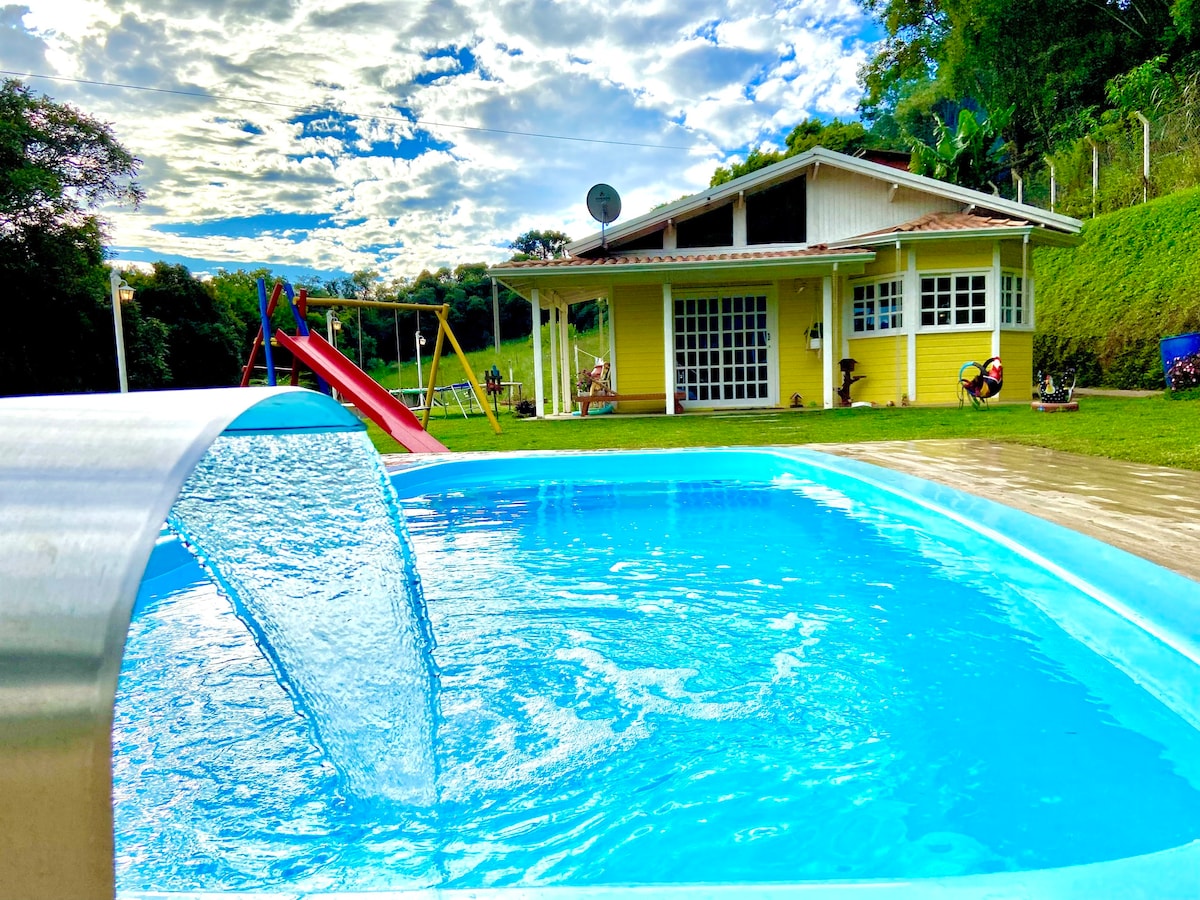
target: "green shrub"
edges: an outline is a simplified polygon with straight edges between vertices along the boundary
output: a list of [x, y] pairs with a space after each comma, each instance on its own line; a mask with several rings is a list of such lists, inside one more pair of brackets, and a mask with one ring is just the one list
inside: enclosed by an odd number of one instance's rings
[[1034, 368], [1053, 371], [1075, 367], [1081, 385], [1136, 389], [1165, 388], [1159, 344], [1162, 338], [1200, 329], [1200, 255], [1194, 223], [1200, 220], [1200, 189], [1193, 189], [1104, 215], [1085, 223], [1081, 245], [1073, 249], [1039, 249], [1036, 255], [1037, 289], [1037, 332], [1034, 345]]

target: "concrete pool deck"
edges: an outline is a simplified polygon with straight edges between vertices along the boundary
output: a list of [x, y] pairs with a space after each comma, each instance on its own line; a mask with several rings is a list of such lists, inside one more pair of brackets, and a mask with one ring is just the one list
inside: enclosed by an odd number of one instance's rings
[[[1152, 466], [1031, 447], [978, 440], [955, 439], [844, 444], [808, 444], [807, 448], [852, 458], [944, 484], [1015, 508], [1100, 540], [1200, 582], [1200, 472]], [[385, 454], [382, 461], [390, 469], [430, 461], [430, 456], [415, 457], [408, 454]]]
[[982, 440], [926, 440], [851, 444], [817, 444], [810, 447], [931, 480], [1015, 508], [1095, 538], [1197, 581], [1200, 575], [1200, 472], [1160, 467]]

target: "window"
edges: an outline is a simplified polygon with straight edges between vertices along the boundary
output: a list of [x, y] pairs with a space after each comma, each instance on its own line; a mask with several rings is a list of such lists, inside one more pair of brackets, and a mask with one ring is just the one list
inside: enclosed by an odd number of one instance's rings
[[805, 177], [801, 176], [746, 197], [747, 244], [754, 245], [776, 243], [804, 243], [806, 239], [806, 186]]
[[677, 223], [676, 247], [683, 248], [729, 247], [733, 242], [733, 211], [732, 202], [725, 205]]
[[727, 400], [731, 406], [753, 400], [757, 406], [769, 399], [771, 386], [768, 356], [770, 341], [768, 327], [768, 299], [766, 295], [747, 294], [741, 295], [723, 294], [719, 296], [674, 299], [674, 321], [677, 389], [685, 391], [687, 399], [720, 404]]
[[986, 323], [986, 276], [982, 274], [947, 274], [921, 277], [921, 292], [920, 296], [921, 326], [945, 326], [982, 325]]
[[1021, 275], [1011, 272], [1001, 272], [1001, 323], [1007, 325], [1030, 325], [1030, 317], [1025, 295], [1025, 283]]
[[902, 280], [888, 281], [854, 286], [853, 294], [852, 317], [852, 332], [857, 334], [902, 328]]

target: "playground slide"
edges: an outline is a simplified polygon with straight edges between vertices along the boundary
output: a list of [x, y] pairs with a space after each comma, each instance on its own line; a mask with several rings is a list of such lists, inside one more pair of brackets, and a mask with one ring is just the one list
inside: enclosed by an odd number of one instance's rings
[[294, 336], [278, 330], [275, 337], [278, 343], [292, 352], [296, 359], [302, 362], [337, 389], [344, 397], [382, 428], [410, 452], [446, 452], [447, 448], [424, 430], [415, 415], [403, 404], [360, 369], [349, 359], [314, 332], [304, 336]]

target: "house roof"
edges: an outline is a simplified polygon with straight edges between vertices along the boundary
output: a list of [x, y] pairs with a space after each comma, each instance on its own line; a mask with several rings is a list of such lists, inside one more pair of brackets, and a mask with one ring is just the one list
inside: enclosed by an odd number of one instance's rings
[[733, 251], [643, 251], [633, 254], [595, 258], [573, 257], [505, 262], [489, 268], [488, 273], [522, 296], [531, 299], [533, 289], [542, 288], [570, 304], [592, 299], [606, 286], [618, 283], [667, 283], [675, 279], [698, 283], [726, 280], [763, 280], [826, 275], [833, 271], [860, 275], [865, 265], [876, 258], [876, 250], [859, 247], [832, 247], [817, 245], [809, 248]]
[[717, 262], [787, 261], [791, 260], [804, 261], [865, 254], [873, 256], [873, 251], [852, 247], [830, 248], [824, 244], [804, 249], [794, 249], [692, 253], [682, 252], [661, 252], [645, 251], [641, 253], [597, 258], [571, 257], [503, 262], [492, 266], [490, 271], [505, 270], [529, 270], [554, 271], [596, 268], [685, 268], [691, 265], [706, 265]]
[[928, 213], [906, 222], [851, 237], [842, 241], [830, 242], [833, 248], [866, 247], [890, 242], [898, 238], [918, 238], [924, 236], [940, 236], [948, 233], [963, 234], [967, 233], [981, 237], [1018, 234], [1030, 234], [1044, 244], [1075, 243], [1075, 236], [1071, 233], [1054, 231], [1036, 226], [1027, 219], [973, 212], [942, 212]]
[[[900, 186], [962, 203], [964, 208], [986, 210], [1001, 216], [1023, 219], [1030, 225], [1067, 234], [1077, 234], [1083, 225], [1079, 220], [956, 185], [908, 172], [877, 162], [817, 147], [728, 182], [666, 205], [621, 224], [615, 224], [605, 229], [604, 240], [616, 242], [654, 230], [669, 219], [684, 217], [736, 197], [739, 193], [756, 190], [789, 180], [808, 168], [827, 165]], [[601, 233], [597, 232], [567, 246], [567, 251], [574, 256], [601, 247]]]

